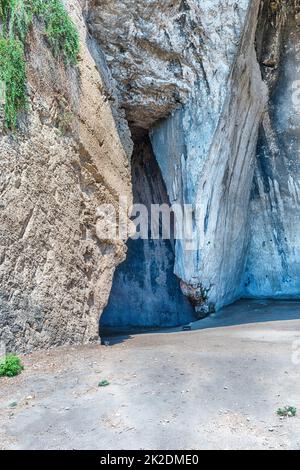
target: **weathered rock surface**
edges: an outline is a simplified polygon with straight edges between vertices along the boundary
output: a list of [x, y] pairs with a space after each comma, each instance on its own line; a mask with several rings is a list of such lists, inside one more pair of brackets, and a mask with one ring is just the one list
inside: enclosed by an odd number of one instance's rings
[[223, 20], [224, 27], [220, 27], [218, 43], [212, 42], [203, 61], [206, 80], [195, 87], [192, 97], [187, 105], [165, 121], [154, 127], [151, 133], [153, 148], [165, 180], [171, 202], [191, 205], [194, 210], [193, 237], [196, 249], [186, 249], [186, 244], [179, 241], [176, 245], [175, 273], [183, 280], [183, 290], [196, 303], [196, 307], [202, 314], [211, 311], [235, 300], [241, 295], [240, 280], [244, 271], [248, 239], [248, 211], [258, 130], [267, 97], [267, 90], [262, 81], [254, 46], [257, 21], [260, 1], [248, 2], [239, 2], [239, 7], [229, 2]]
[[299, 18], [300, 2], [299, 1], [273, 2], [272, 8], [265, 11], [263, 17], [265, 21], [260, 27], [258, 41], [264, 78], [270, 91], [269, 105], [260, 132], [257, 160], [251, 203], [251, 239], [244, 283], [245, 295], [251, 296], [299, 298], [300, 294], [300, 163], [299, 155], [300, 145], [300, 106], [299, 95], [300, 85], [299, 79], [300, 59], [299, 54], [300, 26]]
[[[213, 29], [221, 26], [221, 21], [228, 20], [235, 2], [231, 2], [232, 8], [227, 11], [228, 17], [224, 17], [221, 12], [215, 12], [214, 1], [202, 2], [195, 0], [143, 0], [136, 2], [129, 0], [92, 0], [88, 19], [88, 23], [92, 34], [104, 50], [108, 64], [119, 87], [122, 102], [131, 126], [148, 129], [160, 119], [167, 117], [170, 112], [182, 103], [186, 102], [196, 83], [203, 76], [202, 61], [203, 47], [209, 48], [209, 44], [205, 40], [206, 31], [204, 30], [203, 21], [209, 23]], [[210, 40], [221, 40], [216, 31]], [[222, 8], [220, 1], [217, 6]]]
[[[0, 201], [1, 221], [0, 245], [0, 338], [12, 349], [28, 349], [72, 342], [88, 342], [97, 335], [99, 318], [108, 300], [115, 268], [126, 256], [125, 241], [99, 240], [99, 232], [108, 230], [109, 220], [98, 217], [97, 208], [101, 203], [111, 203], [118, 210], [118, 196], [125, 196], [129, 205], [132, 198], [131, 171], [133, 175], [135, 203], [175, 204], [192, 207], [192, 245], [178, 241], [129, 241], [128, 261], [117, 271], [108, 309], [103, 316], [103, 325], [164, 326], [188, 321], [193, 313], [178, 289], [179, 283], [200, 317], [242, 296], [299, 297], [300, 253], [298, 230], [300, 224], [299, 207], [299, 95], [294, 81], [299, 69], [298, 44], [300, 37], [300, 1], [283, 2], [266, 0], [164, 0], [95, 0], [70, 2], [66, 4], [80, 31], [81, 57], [77, 71], [68, 69], [54, 60], [35, 24], [28, 44], [29, 112], [21, 121], [21, 130], [17, 135], [1, 135]], [[130, 159], [133, 148], [129, 126], [136, 146], [131, 166]]]
[[[267, 97], [267, 90], [262, 81], [254, 46], [260, 1], [244, 0], [240, 2], [212, 0], [200, 2], [193, 0], [158, 2], [141, 2], [96, 0], [89, 21], [91, 32], [104, 49], [114, 77], [118, 84], [124, 108], [133, 127], [149, 128], [154, 152], [160, 167], [171, 203], [190, 204], [194, 209], [193, 234], [196, 246], [189, 250], [183, 242], [177, 241], [175, 251], [175, 273], [182, 281], [182, 288], [200, 310], [217, 308], [238, 298], [241, 293], [241, 280], [244, 271], [248, 238], [248, 210], [258, 129]], [[187, 102], [177, 110], [179, 103]], [[161, 120], [171, 111], [171, 116]]]
[[[177, 241], [175, 251], [175, 273], [182, 281], [182, 289], [202, 314], [211, 311], [242, 296], [299, 297], [299, 199], [298, 130], [299, 108], [296, 77], [299, 66], [297, 52], [300, 6], [299, 1], [278, 2], [262, 1], [220, 2], [216, 0], [199, 2], [191, 0], [160, 3], [156, 1], [139, 2], [138, 7], [131, 2], [97, 0], [89, 21], [91, 32], [104, 49], [113, 75], [118, 84], [122, 103], [132, 126], [149, 129], [152, 144], [171, 203], [192, 206], [194, 211], [193, 232], [195, 243], [194, 249], [189, 249], [185, 243]], [[258, 129], [263, 118], [259, 141], [257, 164], [255, 158]], [[269, 94], [270, 98], [268, 110], [264, 113]], [[256, 166], [254, 184], [252, 183], [254, 166]], [[250, 210], [249, 205], [251, 187], [252, 193]]]
[[127, 124], [122, 115], [111, 109], [117, 102], [108, 99], [108, 94], [89, 49], [92, 49], [97, 61], [97, 47], [89, 43], [80, 2], [67, 1], [66, 5], [79, 30], [81, 42], [80, 64], [76, 70], [66, 68], [55, 60], [39, 32], [38, 23], [34, 27], [30, 37], [28, 55], [28, 81], [30, 108], [22, 127], [22, 132], [11, 135], [0, 135], [0, 195], [1, 227], [0, 238], [0, 338], [10, 350], [27, 350], [61, 344], [88, 342], [98, 336], [99, 316], [108, 299], [115, 267], [125, 258], [126, 248], [123, 242], [105, 243], [97, 239], [96, 226], [105, 222], [97, 221], [96, 212], [97, 206], [102, 203], [111, 203], [117, 207], [119, 192], [131, 198], [130, 168], [129, 161], [131, 142]]

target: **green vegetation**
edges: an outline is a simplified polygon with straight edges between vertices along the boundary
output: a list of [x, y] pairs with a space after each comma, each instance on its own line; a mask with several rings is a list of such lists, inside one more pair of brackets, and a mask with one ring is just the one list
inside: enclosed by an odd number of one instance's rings
[[25, 68], [24, 51], [22, 43], [18, 40], [12, 39], [5, 39], [0, 37], [0, 79], [5, 85], [5, 97], [5, 120], [7, 128], [14, 128], [16, 125], [17, 117], [17, 113], [26, 107], [26, 75]]
[[0, 0], [0, 22], [1, 26], [0, 39], [0, 81], [4, 83], [5, 93], [5, 121], [7, 129], [12, 129], [16, 127], [17, 116], [20, 111], [26, 108], [26, 83], [25, 60], [25, 44], [29, 28], [32, 23], [34, 16], [38, 17], [40, 21], [44, 23], [45, 31], [45, 37], [51, 49], [53, 54], [57, 59], [62, 58], [65, 64], [76, 65], [79, 52], [79, 37], [75, 26], [71, 20], [64, 6], [60, 0]]
[[67, 12], [59, 0], [52, 0], [50, 9], [49, 10], [49, 15], [46, 15], [45, 19], [46, 25], [46, 34], [55, 56], [62, 55], [65, 61], [75, 66], [77, 63], [79, 51], [79, 38], [77, 30], [75, 26], [69, 17]]
[[14, 408], [17, 407], [18, 403], [16, 402], [11, 402], [9, 405], [10, 408]]
[[110, 384], [108, 380], [103, 380], [99, 382], [98, 385], [100, 387], [105, 387], [109, 385], [110, 385]]
[[23, 369], [23, 367], [21, 363], [21, 361], [17, 356], [11, 355], [7, 355], [4, 360], [0, 362], [0, 377], [6, 376], [7, 377], [13, 377], [19, 374], [20, 374]]
[[2, 34], [4, 37], [8, 37], [12, 39], [19, 39], [23, 43], [25, 41], [29, 26], [32, 20], [32, 16], [27, 4], [26, 0], [0, 0], [0, 12], [1, 22], [3, 26], [3, 32]]
[[277, 410], [277, 414], [282, 417], [295, 417], [297, 413], [297, 409], [295, 407], [291, 406], [285, 406], [284, 408], [280, 408]]
[[77, 30], [70, 18], [64, 6], [60, 0], [26, 0], [31, 6], [30, 11], [44, 21], [46, 29], [46, 37], [49, 43], [55, 57], [59, 57], [62, 56], [65, 62], [74, 65], [76, 65], [79, 52], [79, 38]]

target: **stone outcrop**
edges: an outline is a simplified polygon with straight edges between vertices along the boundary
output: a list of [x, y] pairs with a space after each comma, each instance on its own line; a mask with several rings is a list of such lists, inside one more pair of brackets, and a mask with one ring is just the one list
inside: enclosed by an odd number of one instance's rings
[[[66, 1], [66, 5], [80, 33], [81, 50], [78, 68], [70, 68], [54, 59], [36, 21], [31, 31], [26, 50], [28, 83], [29, 109], [20, 119], [18, 133], [0, 135], [0, 199], [1, 222], [0, 245], [0, 338], [12, 349], [24, 350], [76, 342], [88, 342], [97, 336], [99, 319], [108, 301], [115, 269], [126, 257], [126, 240], [99, 239], [99, 233], [108, 231], [110, 221], [96, 211], [100, 204], [112, 204], [119, 212], [119, 196], [147, 205], [164, 203], [192, 209], [192, 244], [186, 244], [186, 240], [129, 240], [127, 261], [118, 269], [108, 306], [102, 318], [102, 326], [162, 326], [179, 324], [193, 319], [193, 306], [199, 318], [241, 297], [299, 297], [300, 253], [298, 230], [299, 224], [299, 84], [295, 78], [299, 65], [297, 44], [300, 37], [300, 2], [296, 0], [202, 0], [88, 0]], [[187, 228], [187, 220], [181, 219], [178, 234]], [[127, 225], [129, 220], [127, 212], [121, 215]], [[180, 294], [179, 285], [191, 304]]]
[[258, 130], [267, 99], [267, 89], [262, 80], [255, 50], [255, 41], [260, 1], [244, 0], [240, 2], [212, 0], [200, 2], [193, 0], [159, 2], [153, 1], [132, 2], [97, 0], [89, 19], [91, 32], [104, 49], [114, 77], [118, 84], [122, 102], [132, 127], [144, 127], [149, 130], [154, 153], [159, 165], [171, 204], [191, 205], [194, 211], [193, 230], [194, 248], [189, 250], [182, 241], [177, 241], [175, 251], [175, 273], [182, 281], [183, 290], [201, 314], [213, 310], [233, 301], [241, 295], [241, 279], [244, 272], [249, 232], [248, 210]]
[[97, 207], [104, 202], [118, 206], [118, 196], [121, 192], [131, 198], [130, 157], [132, 146], [127, 123], [116, 106], [117, 100], [105, 86], [106, 69], [103, 80], [98, 66], [103, 59], [96, 46], [89, 39], [82, 13], [82, 6], [79, 1], [67, 1], [66, 5], [79, 30], [81, 45], [79, 64], [76, 69], [66, 67], [54, 58], [39, 30], [39, 24], [35, 23], [28, 42], [27, 63], [29, 110], [21, 121], [19, 132], [0, 136], [0, 203], [1, 221], [0, 244], [0, 338], [9, 350], [20, 351], [63, 344], [87, 342], [98, 337], [99, 315], [108, 301], [114, 269], [126, 257], [126, 245], [122, 242], [105, 243], [97, 239], [96, 226], [106, 221], [97, 221]]
[[184, 292], [191, 298], [200, 314], [208, 313], [236, 300], [241, 294], [240, 281], [244, 271], [248, 240], [248, 212], [250, 192], [252, 183], [258, 129], [267, 99], [267, 89], [262, 81], [254, 45], [260, 1], [239, 2], [239, 12], [229, 1], [226, 10], [232, 21], [226, 21], [226, 14], [223, 20], [224, 28], [220, 28], [218, 43], [212, 39], [203, 60], [204, 79], [195, 87], [193, 95], [187, 105], [165, 121], [152, 128], [151, 135], [154, 152], [161, 168], [171, 201], [191, 205], [194, 211], [193, 237], [196, 246], [191, 250], [186, 249], [185, 243], [177, 242], [175, 272], [182, 279]]
[[299, 158], [300, 140], [300, 104], [299, 97], [300, 83], [298, 77], [300, 61], [298, 46], [300, 38], [300, 1], [289, 0], [285, 2], [265, 2], [261, 23], [258, 30], [258, 48], [263, 76], [270, 93], [269, 105], [261, 127], [258, 147], [256, 168], [251, 201], [251, 236], [248, 259], [243, 288], [246, 296], [300, 298], [300, 246], [299, 242], [300, 220], [300, 162]]
[[[203, 9], [200, 1], [190, 0], [143, 0], [136, 2], [129, 0], [92, 0], [90, 4], [89, 12], [87, 16], [91, 34], [98, 42], [105, 53], [107, 62], [119, 87], [122, 105], [126, 111], [127, 117], [131, 127], [148, 129], [160, 119], [167, 117], [171, 111], [187, 101], [189, 96], [193, 90], [194, 85], [202, 75], [201, 51], [204, 34], [202, 23], [203, 17]], [[214, 20], [212, 11], [210, 18], [206, 18], [212, 24]]]

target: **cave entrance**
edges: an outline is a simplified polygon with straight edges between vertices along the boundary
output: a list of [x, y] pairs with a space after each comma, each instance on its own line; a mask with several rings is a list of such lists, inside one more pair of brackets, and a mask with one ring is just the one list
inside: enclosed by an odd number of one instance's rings
[[[108, 304], [100, 319], [100, 330], [102, 335], [109, 331], [119, 332], [126, 329], [137, 330], [155, 328], [179, 326], [195, 320], [193, 307], [181, 291], [179, 280], [174, 273], [174, 241], [170, 240], [154, 240], [150, 238], [146, 240], [140, 239], [135, 240], [129, 239], [127, 244], [128, 248], [127, 258], [116, 270]], [[132, 161], [132, 179], [134, 204], [144, 204], [149, 210], [152, 204], [170, 204], [159, 166], [156, 161], [148, 134], [136, 137]]]

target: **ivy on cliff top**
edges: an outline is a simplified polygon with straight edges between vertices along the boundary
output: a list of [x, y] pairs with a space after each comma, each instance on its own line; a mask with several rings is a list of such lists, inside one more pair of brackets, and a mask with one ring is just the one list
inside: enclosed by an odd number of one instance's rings
[[46, 37], [49, 43], [55, 57], [58, 57], [62, 56], [65, 62], [72, 65], [76, 65], [79, 52], [79, 38], [77, 30], [74, 24], [70, 18], [63, 4], [58, 0], [50, 0], [46, 1], [42, 0], [27, 0], [27, 3], [30, 4], [30, 10], [32, 14], [37, 16], [44, 21], [46, 29]]
[[0, 80], [4, 83], [5, 87], [3, 91], [4, 97], [4, 101], [5, 119], [6, 127], [11, 129], [16, 126], [17, 117], [17, 113], [26, 107], [26, 76], [23, 44], [19, 40], [0, 38]]
[[66, 64], [76, 65], [79, 52], [79, 38], [77, 30], [60, 0], [0, 0], [0, 80], [5, 85], [5, 121], [7, 129], [12, 129], [16, 127], [17, 117], [18, 113], [26, 108], [26, 100], [25, 43], [29, 28], [35, 16], [44, 24], [45, 32], [45, 37], [52, 51], [53, 55], [57, 58], [62, 58]]

